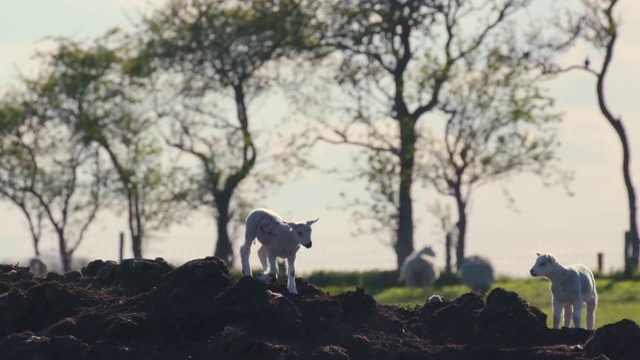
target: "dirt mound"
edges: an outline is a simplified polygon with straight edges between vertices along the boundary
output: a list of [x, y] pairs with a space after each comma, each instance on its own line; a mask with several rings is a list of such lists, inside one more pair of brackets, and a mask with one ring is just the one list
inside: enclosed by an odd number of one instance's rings
[[455, 299], [431, 298], [424, 306], [406, 307], [380, 305], [362, 289], [332, 296], [300, 278], [296, 279], [299, 295], [288, 295], [285, 281], [266, 283], [247, 277], [239, 279], [232, 276], [221, 260], [211, 257], [192, 261], [176, 268], [162, 260], [132, 259], [119, 263], [97, 260], [87, 265], [82, 272], [71, 272], [63, 276], [52, 274], [43, 279], [32, 277], [27, 268], [7, 265], [0, 265], [0, 359], [182, 359], [193, 358], [222, 359], [521, 359], [631, 359], [640, 352], [640, 327], [627, 319], [592, 331], [581, 329], [550, 330], [546, 325], [546, 315], [514, 293], [496, 288], [485, 298], [472, 292]]

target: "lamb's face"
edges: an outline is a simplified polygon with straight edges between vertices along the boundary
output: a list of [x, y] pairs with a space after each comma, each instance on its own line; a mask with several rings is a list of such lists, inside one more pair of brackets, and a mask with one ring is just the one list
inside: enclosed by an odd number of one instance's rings
[[553, 255], [547, 254], [541, 254], [537, 253], [538, 256], [534, 265], [530, 270], [530, 274], [535, 277], [547, 275], [552, 269], [554, 262], [555, 264], [555, 259]]
[[311, 225], [319, 220], [317, 219], [312, 221], [308, 221], [305, 223], [288, 223], [294, 233], [294, 236], [297, 240], [299, 244], [307, 248], [312, 248], [311, 231], [312, 233]]
[[436, 255], [432, 247], [430, 246], [426, 246], [417, 254], [422, 255], [426, 255], [430, 256], [435, 257]]

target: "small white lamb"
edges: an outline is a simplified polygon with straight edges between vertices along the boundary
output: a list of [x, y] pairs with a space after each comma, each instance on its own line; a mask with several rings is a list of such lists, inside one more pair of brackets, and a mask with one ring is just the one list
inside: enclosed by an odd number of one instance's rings
[[250, 250], [255, 237], [262, 245], [257, 253], [264, 272], [259, 275], [258, 279], [265, 281], [270, 278], [277, 279], [277, 269], [276, 258], [282, 258], [287, 260], [288, 291], [292, 294], [298, 294], [295, 279], [295, 264], [296, 254], [301, 245], [310, 249], [312, 245], [311, 236], [311, 225], [319, 219], [300, 223], [286, 222], [273, 211], [266, 209], [255, 209], [246, 218], [245, 241], [240, 250], [243, 276], [252, 276], [249, 260]]
[[558, 263], [553, 255], [536, 253], [537, 257], [535, 265], [531, 268], [530, 273], [533, 277], [541, 276], [545, 277], [551, 281], [552, 302], [554, 315], [553, 320], [553, 329], [559, 328], [561, 314], [564, 307], [564, 326], [569, 327], [573, 318], [574, 327], [581, 328], [581, 315], [583, 303], [586, 303], [586, 317], [587, 329], [591, 330], [594, 328], [595, 316], [595, 312], [597, 305], [597, 295], [594, 277], [592, 272], [588, 267], [579, 264], [565, 267]]
[[436, 255], [431, 246], [426, 246], [421, 250], [410, 254], [404, 261], [400, 271], [399, 282], [403, 281], [408, 287], [417, 288], [426, 288], [432, 285], [439, 276], [439, 271], [433, 262], [433, 257]]

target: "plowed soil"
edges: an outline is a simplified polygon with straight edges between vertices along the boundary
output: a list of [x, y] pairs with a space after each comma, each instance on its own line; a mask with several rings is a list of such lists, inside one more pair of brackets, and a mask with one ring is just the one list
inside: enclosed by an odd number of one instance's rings
[[33, 278], [28, 268], [0, 264], [0, 359], [261, 359], [543, 359], [640, 359], [640, 327], [628, 319], [590, 331], [583, 329], [549, 329], [546, 325], [546, 315], [513, 292], [498, 288], [485, 296], [469, 293], [458, 298], [426, 301], [423, 306], [407, 307], [380, 305], [362, 289], [331, 296], [301, 278], [296, 279], [299, 295], [289, 295], [284, 281], [266, 283], [247, 277], [239, 279], [231, 275], [222, 260], [213, 257], [196, 260], [176, 268], [162, 260], [126, 260], [120, 263], [98, 260], [92, 262], [81, 271], [58, 275], [51, 273], [45, 278]]

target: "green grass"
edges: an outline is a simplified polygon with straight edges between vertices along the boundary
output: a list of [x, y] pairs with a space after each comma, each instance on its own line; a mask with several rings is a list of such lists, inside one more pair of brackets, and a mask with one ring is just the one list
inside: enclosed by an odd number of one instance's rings
[[[616, 322], [626, 318], [640, 324], [640, 280], [628, 280], [613, 278], [599, 278], [596, 280], [599, 298], [598, 307], [596, 313], [596, 327]], [[374, 298], [380, 304], [412, 306], [410, 305], [424, 305], [427, 299], [434, 294], [453, 299], [469, 291], [466, 286], [458, 284], [452, 285], [438, 285], [425, 290], [394, 286], [386, 287], [364, 287], [365, 291]], [[552, 327], [552, 316], [551, 297], [548, 281], [543, 279], [500, 279], [495, 282], [493, 287], [500, 287], [517, 293], [529, 303], [538, 307], [547, 315], [547, 326]], [[339, 286], [331, 285], [320, 286], [324, 292], [328, 292], [334, 295], [349, 290], [355, 290], [356, 285]], [[582, 321], [584, 325], [584, 308]]]
[[113, 295], [122, 295], [126, 293], [126, 290], [124, 286], [120, 283], [115, 283], [117, 284], [111, 284], [113, 285], [103, 287], [102, 290], [106, 293]]

